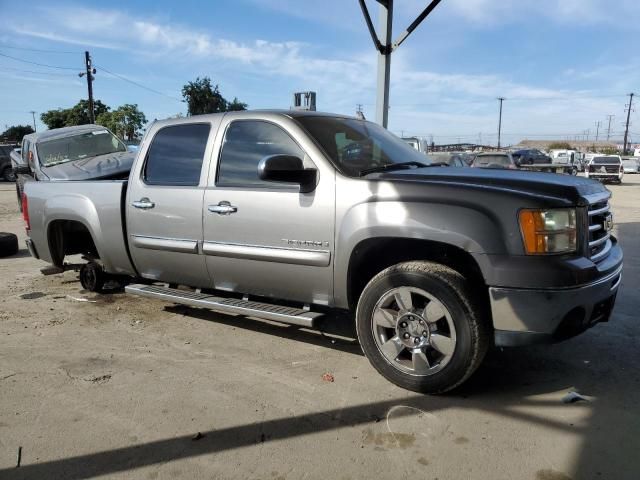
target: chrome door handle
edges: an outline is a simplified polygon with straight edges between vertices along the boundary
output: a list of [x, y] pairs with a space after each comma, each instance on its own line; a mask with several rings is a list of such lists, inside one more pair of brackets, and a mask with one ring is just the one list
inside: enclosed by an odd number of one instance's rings
[[233, 206], [227, 201], [223, 201], [216, 205], [208, 205], [208, 211], [213, 213], [217, 213], [220, 215], [229, 215], [233, 213], [237, 212], [237, 207]]
[[132, 206], [139, 209], [150, 209], [155, 207], [155, 203], [149, 200], [149, 198], [145, 197], [137, 201], [132, 201]]

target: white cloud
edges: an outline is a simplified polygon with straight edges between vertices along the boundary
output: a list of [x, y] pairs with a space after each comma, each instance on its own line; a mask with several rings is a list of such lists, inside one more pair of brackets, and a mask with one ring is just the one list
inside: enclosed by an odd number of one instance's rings
[[[287, 105], [268, 103], [288, 97], [294, 87], [317, 90], [322, 109], [352, 114], [356, 103], [367, 103], [365, 113], [372, 115], [375, 96], [375, 54], [370, 45], [365, 51], [328, 55], [333, 49], [321, 49], [322, 39], [315, 45], [294, 41], [273, 42], [260, 39], [241, 41], [220, 37], [177, 23], [151, 19], [142, 20], [123, 11], [58, 6], [34, 11], [29, 23], [43, 26], [35, 32], [18, 18], [12, 19], [6, 26], [17, 34], [81, 45], [120, 50], [133, 54], [132, 61], [143, 63], [148, 70], [167, 71], [167, 58], [171, 66], [169, 74], [180, 71], [181, 81], [206, 73], [210, 64], [225, 75], [245, 75], [261, 86], [253, 94], [252, 107], [261, 108]], [[403, 130], [419, 134], [475, 136], [482, 131], [486, 137], [494, 135], [497, 112], [496, 96], [505, 96], [505, 132], [578, 132], [591, 126], [593, 121], [609, 113], [618, 113], [623, 99], [579, 99], [598, 93], [587, 88], [579, 90], [550, 88], [519, 83], [497, 74], [444, 73], [419, 69], [409, 59], [410, 46], [393, 53], [390, 123], [395, 131]], [[472, 21], [482, 22], [485, 14], [492, 18], [514, 18], [532, 9], [539, 11], [538, 3], [550, 5], [549, 1], [522, 0], [523, 9], [517, 9], [515, 0], [501, 2], [485, 0], [449, 0], [443, 3]], [[601, 4], [594, 0], [583, 2], [565, 1], [561, 15], [572, 15], [583, 6], [582, 16], [590, 16]], [[620, 76], [619, 83], [606, 85], [608, 89], [621, 88], [638, 78], [636, 73]], [[239, 97], [246, 101], [247, 91], [235, 87]], [[576, 75], [575, 70], [567, 70], [562, 77], [566, 79]], [[142, 78], [139, 82], [155, 86]], [[221, 90], [228, 92], [226, 84]]]

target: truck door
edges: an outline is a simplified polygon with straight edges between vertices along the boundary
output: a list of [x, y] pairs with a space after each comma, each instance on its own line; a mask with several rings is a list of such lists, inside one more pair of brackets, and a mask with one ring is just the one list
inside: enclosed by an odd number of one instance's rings
[[126, 200], [127, 230], [131, 256], [138, 272], [145, 278], [194, 286], [209, 286], [210, 280], [200, 248], [202, 237], [202, 205], [206, 173], [210, 151], [209, 139], [215, 126], [208, 122], [198, 122], [155, 127], [155, 132], [149, 132], [150, 143], [144, 146], [130, 179]]
[[[203, 223], [204, 233], [203, 250], [215, 287], [219, 289], [319, 304], [331, 303], [333, 283], [335, 172], [321, 155], [318, 149], [292, 120], [281, 116], [266, 117], [261, 120], [248, 119], [228, 114], [223, 121], [216, 140], [217, 166], [212, 164], [209, 182], [204, 195]], [[308, 193], [300, 193], [299, 185], [264, 181], [258, 177], [258, 164], [264, 157], [276, 154], [293, 155], [303, 159], [305, 168], [316, 168], [319, 174], [316, 189]]]

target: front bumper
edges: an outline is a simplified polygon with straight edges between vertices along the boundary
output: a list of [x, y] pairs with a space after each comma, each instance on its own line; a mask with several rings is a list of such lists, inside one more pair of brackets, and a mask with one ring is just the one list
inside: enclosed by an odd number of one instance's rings
[[575, 336], [599, 322], [607, 322], [610, 316], [621, 280], [622, 264], [615, 271], [591, 283], [573, 288], [539, 289], [517, 289], [497, 287], [489, 287], [490, 300], [495, 332], [494, 338], [496, 346], [513, 346], [558, 341]]

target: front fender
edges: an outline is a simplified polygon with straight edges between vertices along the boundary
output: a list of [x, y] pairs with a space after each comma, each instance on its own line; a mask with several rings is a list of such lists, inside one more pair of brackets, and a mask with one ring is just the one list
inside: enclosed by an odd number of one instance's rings
[[447, 244], [461, 249], [472, 254], [503, 254], [509, 249], [504, 240], [510, 237], [501, 223], [490, 211], [463, 205], [398, 201], [372, 201], [355, 205], [344, 214], [337, 225], [335, 273], [335, 301], [337, 306], [344, 307], [348, 305], [347, 293], [348, 271], [351, 255], [360, 242], [374, 238], [399, 238], [425, 240]]

